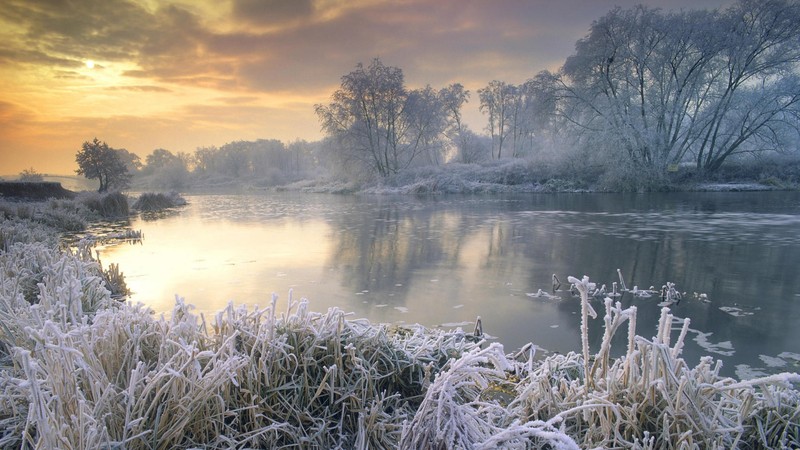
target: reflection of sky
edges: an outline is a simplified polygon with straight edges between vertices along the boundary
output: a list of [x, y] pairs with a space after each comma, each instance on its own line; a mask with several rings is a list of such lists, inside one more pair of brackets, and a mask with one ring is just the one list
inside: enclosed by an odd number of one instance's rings
[[[509, 351], [532, 341], [542, 347], [563, 352], [578, 349], [579, 301], [562, 291], [559, 301], [525, 295], [550, 288], [553, 273], [560, 277], [588, 275], [596, 282], [611, 285], [621, 268], [629, 287], [658, 287], [671, 280], [690, 297], [673, 309], [676, 316], [690, 318], [692, 331], [685, 354], [690, 363], [707, 352], [726, 361], [724, 369], [731, 375], [735, 364], [785, 352], [800, 353], [796, 328], [800, 288], [795, 272], [800, 262], [800, 245], [795, 231], [800, 211], [762, 201], [798, 198], [796, 193], [770, 195], [730, 197], [707, 194], [629, 197], [601, 195], [493, 197], [477, 200], [472, 197], [409, 198], [293, 195], [193, 196], [181, 213], [153, 221], [134, 221], [133, 228], [144, 231], [143, 245], [108, 247], [102, 253], [104, 263], [119, 262], [135, 298], [159, 312], [170, 311], [177, 293], [206, 314], [214, 313], [229, 303], [268, 306], [273, 292], [279, 295], [278, 309], [283, 312], [290, 288], [295, 298], [309, 298], [311, 310], [324, 311], [334, 306], [375, 322], [417, 322], [427, 326], [462, 324], [467, 331], [480, 315], [486, 332], [499, 337]], [[639, 335], [653, 335], [660, 313], [657, 299], [635, 299], [623, 298], [623, 306], [637, 305]], [[590, 333], [591, 346], [596, 349], [603, 334], [600, 319]], [[692, 298], [692, 292], [707, 293], [711, 304]], [[728, 343], [732, 348], [721, 353], [712, 350]], [[692, 205], [704, 205], [700, 213]], [[599, 299], [594, 309], [603, 309]]]
[[321, 276], [320, 265], [328, 251], [329, 228], [323, 222], [295, 223], [284, 221], [257, 223], [218, 222], [181, 217], [152, 222], [135, 222], [132, 227], [143, 230], [145, 238], [142, 246], [119, 246], [106, 249], [102, 257], [120, 264], [136, 300], [145, 302], [156, 311], [171, 310], [175, 294], [184, 297], [202, 311], [216, 311], [230, 299], [238, 304], [268, 304], [272, 292], [267, 286], [283, 287], [275, 292], [284, 297], [290, 287], [282, 278], [292, 282], [313, 282]]

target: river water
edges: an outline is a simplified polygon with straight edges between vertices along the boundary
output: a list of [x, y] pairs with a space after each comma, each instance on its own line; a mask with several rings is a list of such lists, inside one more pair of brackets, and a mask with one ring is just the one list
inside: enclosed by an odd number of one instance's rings
[[[618, 268], [629, 288], [659, 288], [670, 281], [686, 296], [670, 308], [676, 316], [692, 320], [683, 355], [692, 366], [705, 354], [723, 361], [723, 374], [744, 377], [800, 369], [800, 192], [752, 193], [574, 194], [415, 197], [322, 195], [290, 193], [187, 195], [188, 205], [167, 215], [133, 218], [131, 226], [145, 234], [142, 244], [109, 246], [99, 250], [104, 264], [119, 263], [136, 300], [159, 312], [170, 312], [177, 294], [209, 316], [231, 303], [267, 307], [275, 292], [280, 309], [285, 308], [290, 289], [295, 299], [308, 298], [311, 310], [324, 311], [334, 306], [374, 322], [419, 323], [429, 327], [459, 327], [471, 331], [480, 315], [484, 331], [505, 345], [509, 353], [531, 341], [545, 352], [580, 351], [580, 301], [570, 294], [566, 277], [587, 275], [599, 285], [619, 282]], [[654, 336], [661, 309], [658, 296], [643, 298], [625, 294], [620, 299], [624, 306], [638, 306], [637, 334], [648, 338]], [[597, 351], [603, 333], [601, 316], [590, 325], [590, 346]], [[551, 291], [554, 273], [563, 283], [561, 290]], [[596, 299], [593, 307], [602, 315], [602, 300]], [[624, 350], [625, 336], [619, 335], [619, 351]]]

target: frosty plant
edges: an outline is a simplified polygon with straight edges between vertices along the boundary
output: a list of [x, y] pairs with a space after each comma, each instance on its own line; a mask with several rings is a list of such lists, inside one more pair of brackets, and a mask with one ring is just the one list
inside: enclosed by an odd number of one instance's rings
[[589, 351], [588, 330], [588, 317], [596, 318], [598, 316], [589, 302], [589, 293], [595, 290], [596, 284], [589, 282], [589, 277], [585, 276], [580, 280], [569, 275], [568, 280], [579, 292], [581, 300], [581, 337], [584, 366], [584, 373], [588, 374]]

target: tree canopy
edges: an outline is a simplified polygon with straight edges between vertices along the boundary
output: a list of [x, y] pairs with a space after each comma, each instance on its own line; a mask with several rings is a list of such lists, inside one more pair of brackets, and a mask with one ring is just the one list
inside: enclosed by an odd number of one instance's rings
[[340, 143], [339, 147], [341, 162], [368, 169], [381, 176], [388, 176], [408, 167], [423, 154], [428, 155], [428, 162], [438, 164], [443, 157], [445, 132], [453, 125], [453, 118], [460, 123], [459, 107], [467, 98], [460, 85], [437, 91], [428, 86], [422, 89], [410, 90], [406, 88], [402, 69], [385, 65], [376, 57], [367, 68], [360, 62], [353, 71], [342, 77], [341, 87], [333, 93], [331, 103], [327, 105], [316, 105], [316, 111], [321, 121], [323, 130]]
[[89, 179], [97, 179], [100, 183], [99, 192], [106, 192], [110, 189], [122, 189], [127, 187], [131, 176], [125, 164], [117, 151], [109, 147], [106, 143], [94, 138], [91, 142], [87, 141], [83, 143], [81, 150], [76, 155], [76, 161], [79, 167], [75, 172], [79, 175], [83, 175]]

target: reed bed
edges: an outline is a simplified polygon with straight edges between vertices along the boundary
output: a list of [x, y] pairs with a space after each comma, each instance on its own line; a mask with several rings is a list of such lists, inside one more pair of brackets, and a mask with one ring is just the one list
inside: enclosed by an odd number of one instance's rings
[[[689, 321], [677, 321], [665, 307], [653, 339], [637, 336], [635, 307], [624, 309], [610, 298], [602, 299], [604, 336], [599, 348], [591, 350], [585, 337], [595, 315], [590, 295], [596, 289], [587, 279], [571, 279], [582, 301], [583, 351], [534, 359], [534, 345], [514, 354], [462, 331], [429, 330], [419, 326], [395, 327], [351, 319], [344, 311], [310, 312], [307, 301], [289, 299], [287, 311], [277, 311], [275, 296], [266, 308], [249, 310], [230, 305], [212, 317], [199, 316], [179, 297], [170, 316], [156, 317], [146, 306], [115, 302], [91, 250], [67, 251], [39, 239], [45, 231], [23, 232], [25, 223], [7, 221], [0, 223], [0, 393], [0, 448], [119, 448], [138, 449], [241, 448], [572, 449], [585, 448], [678, 449], [701, 448], [796, 448], [800, 446], [799, 375], [790, 373], [743, 381], [719, 376], [719, 364], [708, 357], [691, 369], [680, 356]], [[628, 350], [621, 358], [610, 357], [613, 335], [628, 332]]]

